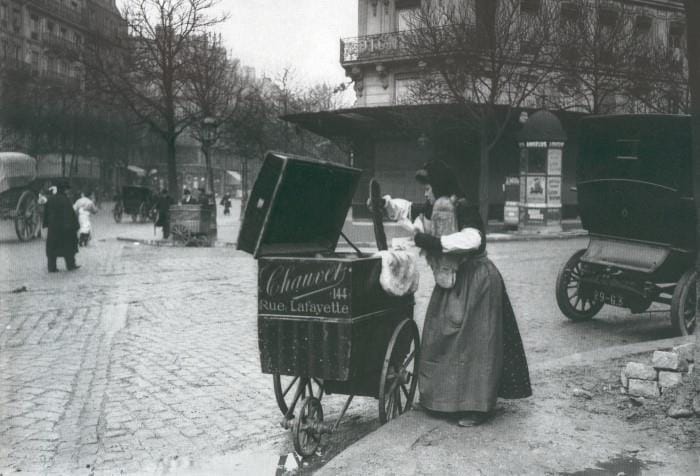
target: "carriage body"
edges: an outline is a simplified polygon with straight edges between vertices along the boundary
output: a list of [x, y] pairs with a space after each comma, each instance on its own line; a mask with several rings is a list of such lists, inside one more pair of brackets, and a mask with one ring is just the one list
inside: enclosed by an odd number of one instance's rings
[[13, 221], [16, 233], [20, 241], [26, 241], [37, 237], [41, 226], [41, 215], [38, 200], [39, 185], [37, 179], [37, 166], [36, 159], [26, 154], [14, 152], [0, 152], [0, 219]]
[[588, 231], [590, 238], [589, 246], [566, 264], [559, 276], [568, 282], [566, 268], [578, 267], [579, 278], [575, 290], [582, 306], [579, 314], [566, 303], [558, 280], [557, 299], [563, 312], [572, 319], [592, 317], [605, 303], [627, 308], [640, 313], [654, 302], [671, 304], [673, 325], [685, 334], [694, 323], [674, 315], [674, 308], [684, 314], [683, 305], [691, 298], [689, 284], [695, 280], [692, 268], [696, 250], [695, 233], [696, 221], [691, 179], [690, 121], [687, 115], [612, 115], [581, 119], [578, 133], [579, 153], [577, 164], [577, 184], [579, 211], [583, 228]]
[[141, 186], [122, 186], [120, 199], [115, 208], [114, 215], [115, 221], [120, 222], [122, 214], [126, 213], [132, 217], [132, 221], [137, 221], [144, 222], [149, 220], [154, 221], [156, 217], [155, 210], [156, 197], [154, 193], [150, 188]]

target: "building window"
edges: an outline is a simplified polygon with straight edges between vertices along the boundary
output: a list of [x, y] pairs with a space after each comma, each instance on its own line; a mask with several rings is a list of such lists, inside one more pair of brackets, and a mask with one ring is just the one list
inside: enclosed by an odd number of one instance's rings
[[669, 47], [675, 49], [679, 49], [683, 48], [684, 39], [685, 31], [685, 25], [681, 22], [671, 22], [669, 29], [669, 37], [668, 41]]
[[601, 8], [598, 13], [598, 19], [599, 23], [603, 29], [611, 30], [615, 28], [618, 18], [618, 12], [610, 8]]
[[634, 34], [638, 36], [646, 36], [650, 33], [652, 24], [652, 19], [646, 16], [640, 15], [635, 19], [634, 30]]
[[417, 78], [413, 76], [399, 76], [395, 78], [395, 104], [406, 104], [415, 103], [415, 95], [418, 82]]
[[540, 0], [521, 0], [520, 7], [521, 13], [524, 13], [533, 15], [537, 15], [540, 10]]
[[411, 8], [399, 8], [396, 15], [397, 21], [397, 25], [396, 30], [400, 32], [410, 30], [414, 22], [415, 22], [414, 18], [419, 9], [413, 7]]
[[560, 16], [560, 20], [563, 25], [571, 25], [575, 23], [580, 19], [581, 11], [578, 5], [571, 3], [563, 3], [561, 6]]

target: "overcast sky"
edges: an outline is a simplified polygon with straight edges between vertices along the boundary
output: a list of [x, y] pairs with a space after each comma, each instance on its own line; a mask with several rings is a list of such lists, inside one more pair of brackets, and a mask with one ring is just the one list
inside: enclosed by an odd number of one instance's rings
[[339, 63], [339, 38], [357, 35], [357, 0], [221, 0], [217, 8], [228, 12], [230, 17], [226, 23], [216, 28], [222, 33], [227, 48], [246, 65], [255, 67], [258, 77], [265, 75], [274, 79], [278, 78], [283, 68], [288, 65], [294, 67], [296, 83], [311, 84], [318, 82], [338, 84], [347, 80]]

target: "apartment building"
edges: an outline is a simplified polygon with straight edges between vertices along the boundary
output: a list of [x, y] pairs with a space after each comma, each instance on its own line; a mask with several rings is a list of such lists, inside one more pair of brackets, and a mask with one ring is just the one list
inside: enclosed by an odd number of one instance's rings
[[[407, 37], [415, 26], [416, 13], [421, 6], [420, 0], [358, 0], [358, 36], [340, 40], [340, 62], [355, 88], [356, 100], [354, 109], [288, 116], [289, 120], [327, 137], [349, 140], [353, 145], [353, 164], [367, 171], [364, 181], [376, 176], [389, 194], [421, 200], [420, 189], [414, 184], [413, 173], [425, 160], [437, 157], [444, 159], [455, 166], [463, 187], [472, 192], [479, 188], [479, 136], [457, 126], [461, 112], [460, 106], [449, 101], [428, 104], [411, 100], [411, 90], [431, 59], [419, 58], [408, 45]], [[687, 96], [687, 80], [683, 80], [685, 67], [685, 22], [682, 2], [675, 0], [587, 0], [556, 1], [546, 0], [520, 0], [515, 3], [521, 15], [536, 15], [543, 4], [551, 5], [561, 27], [580, 18], [582, 10], [588, 11], [596, 28], [604, 29], [623, 15], [630, 18], [625, 24], [632, 36], [645, 35], [650, 45], [661, 46], [671, 59], [669, 71], [678, 68], [676, 76], [649, 78], [634, 85], [645, 90], [635, 97], [625, 97], [624, 87], [611, 92], [593, 109], [590, 105], [590, 95], [574, 84], [589, 73], [605, 72], [613, 66], [600, 60], [594, 68], [590, 62], [570, 66], [566, 55], [558, 58], [558, 80], [538, 87], [519, 104], [502, 137], [491, 151], [489, 164], [489, 217], [502, 218], [506, 176], [519, 174], [519, 155], [517, 135], [523, 126], [521, 120], [539, 109], [547, 109], [557, 116], [569, 137], [563, 151], [562, 191], [564, 217], [576, 215], [576, 194], [569, 189], [575, 182], [576, 140], [576, 123], [582, 114], [618, 112], [682, 112], [682, 105]], [[439, 6], [453, 2], [463, 2], [473, 14], [473, 25], [487, 21], [488, 4], [499, 0], [421, 0]], [[365, 213], [366, 187], [361, 185], [352, 210], [357, 218]], [[528, 62], [526, 45], [521, 45], [522, 54], [514, 56], [514, 61]], [[569, 66], [577, 75], [565, 74]], [[573, 59], [585, 51], [574, 51]], [[581, 64], [590, 70], [581, 72]], [[512, 106], [504, 103], [502, 110]]]

